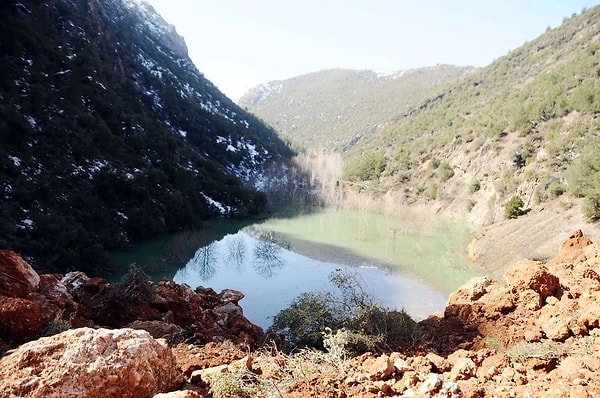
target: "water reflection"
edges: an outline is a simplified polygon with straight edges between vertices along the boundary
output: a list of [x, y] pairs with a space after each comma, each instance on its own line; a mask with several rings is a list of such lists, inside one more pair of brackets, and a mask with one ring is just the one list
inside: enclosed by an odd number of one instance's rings
[[227, 235], [222, 239], [198, 250], [185, 267], [178, 270], [172, 279], [179, 283], [185, 283], [194, 288], [200, 285], [211, 287], [217, 291], [228, 288], [242, 291], [246, 295], [241, 305], [246, 316], [254, 323], [264, 328], [270, 326], [272, 317], [285, 308], [302, 293], [309, 292], [331, 291], [333, 287], [329, 279], [330, 274], [337, 269], [348, 269], [358, 273], [365, 282], [369, 295], [379, 298], [384, 307], [400, 309], [405, 308], [414, 318], [421, 319], [431, 313], [442, 309], [446, 300], [445, 295], [420, 282], [387, 272], [381, 268], [369, 267], [355, 267], [341, 263], [337, 263], [314, 260], [288, 250], [289, 245], [281, 234], [265, 233], [255, 229], [246, 229], [234, 235]]
[[188, 267], [200, 276], [201, 279], [205, 281], [213, 277], [216, 271], [217, 265], [217, 251], [215, 242], [214, 242], [198, 249], [191, 260], [188, 263], [186, 267]]
[[283, 268], [283, 263], [279, 255], [282, 248], [275, 243], [267, 241], [259, 241], [255, 249], [254, 256], [254, 268], [256, 272], [265, 278], [270, 278], [274, 275], [276, 270]]
[[254, 253], [254, 268], [257, 273], [266, 278], [271, 278], [277, 270], [283, 268], [283, 262], [280, 256], [282, 249], [290, 250], [289, 242], [279, 235], [271, 231], [260, 234]]
[[[198, 249], [191, 260], [187, 263], [186, 268], [189, 272], [194, 272], [203, 281], [208, 281], [213, 277], [220, 264], [231, 271], [237, 272], [241, 272], [246, 262], [246, 253], [248, 245], [243, 234], [239, 233], [234, 235], [230, 235], [226, 237], [221, 241], [211, 243]], [[272, 232], [262, 232], [252, 231], [258, 236], [253, 242], [253, 260], [251, 265], [256, 273], [266, 279], [271, 278], [275, 275], [277, 271], [283, 268], [284, 263], [280, 256], [283, 249], [289, 250], [289, 243], [282, 237]], [[220, 253], [219, 246], [224, 246], [227, 255], [223, 262], [219, 254]]]
[[237, 234], [227, 241], [228, 261], [235, 263], [235, 268], [239, 270], [242, 266], [244, 262], [246, 255], [246, 245], [243, 238], [240, 234]]

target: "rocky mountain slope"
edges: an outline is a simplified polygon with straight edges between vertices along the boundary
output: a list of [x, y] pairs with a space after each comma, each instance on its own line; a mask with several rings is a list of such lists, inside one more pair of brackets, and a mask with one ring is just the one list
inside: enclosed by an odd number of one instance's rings
[[188, 56], [184, 39], [143, 0], [78, 0], [10, 1], [0, 3], [0, 247], [18, 250], [35, 264], [44, 264], [47, 270], [83, 269], [95, 273], [106, 264], [105, 249], [113, 249], [163, 233], [198, 226], [202, 220], [224, 214], [242, 217], [264, 209], [266, 198], [245, 183], [273, 161], [292, 154], [272, 130], [233, 103], [199, 72]]
[[239, 99], [240, 106], [257, 115], [276, 129], [281, 136], [299, 148], [313, 148], [322, 147], [331, 150], [343, 151], [369, 136], [378, 128], [378, 124], [400, 113], [408, 112], [413, 104], [424, 100], [435, 93], [435, 89], [472, 72], [474, 68], [446, 65], [387, 73], [380, 72], [336, 69], [316, 72], [286, 80], [269, 82], [258, 86], [250, 90]]
[[[600, 369], [600, 247], [578, 230], [571, 233], [556, 257], [545, 263], [527, 260], [515, 264], [506, 271], [503, 282], [484, 277], [473, 278], [450, 296], [445, 311], [420, 322], [420, 338], [404, 350], [348, 358], [341, 343], [332, 345], [328, 352], [302, 351], [289, 355], [279, 351], [272, 336], [265, 336], [245, 319], [237, 302], [244, 295], [227, 290], [217, 294], [206, 288], [190, 289], [165, 280], [154, 286], [154, 291], [145, 290], [149, 285], [128, 284], [131, 288], [118, 291], [118, 287], [79, 273], [64, 275], [39, 275], [14, 252], [0, 251], [0, 331], [2, 342], [0, 361], [0, 397], [19, 396], [103, 397], [109, 395], [129, 397], [350, 397], [412, 396], [427, 397], [512, 397], [516, 396], [575, 397], [593, 397], [600, 393], [597, 373]], [[121, 308], [128, 308], [123, 318], [96, 316], [94, 309]], [[98, 328], [111, 320], [123, 323], [129, 318], [140, 318], [121, 329]], [[34, 340], [42, 333], [47, 336]]]
[[561, 26], [547, 31], [536, 39], [500, 58], [488, 66], [470, 74], [457, 83], [448, 85], [429, 101], [419, 104], [412, 113], [400, 115], [381, 124], [377, 131], [347, 153], [347, 178], [359, 180], [366, 155], [377, 156], [385, 160], [379, 174], [366, 174], [383, 189], [397, 191], [404, 202], [431, 201], [484, 225], [504, 220], [504, 205], [513, 196], [520, 196], [526, 208], [538, 208], [553, 200], [563, 201], [565, 208], [577, 204], [567, 195], [588, 196], [577, 188], [581, 183], [578, 167], [583, 160], [587, 162], [581, 170], [596, 167], [585, 159], [587, 150], [596, 147], [599, 126], [597, 97], [600, 80], [597, 72], [600, 64], [600, 7], [596, 7], [565, 20]]

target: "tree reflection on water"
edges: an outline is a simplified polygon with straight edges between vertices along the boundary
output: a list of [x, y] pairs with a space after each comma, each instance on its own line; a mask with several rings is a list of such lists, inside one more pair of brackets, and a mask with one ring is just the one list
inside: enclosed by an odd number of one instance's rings
[[281, 258], [281, 252], [282, 248], [289, 250], [290, 246], [289, 242], [282, 236], [271, 231], [260, 234], [254, 253], [254, 270], [260, 275], [265, 278], [270, 278], [275, 275], [276, 271], [282, 268], [284, 264]]
[[[203, 282], [211, 279], [220, 268], [225, 272], [229, 272], [242, 273], [245, 266], [252, 266], [254, 272], [266, 279], [273, 277], [284, 265], [282, 258], [282, 249], [289, 249], [289, 242], [281, 235], [270, 232], [261, 232], [251, 241], [247, 235], [237, 234], [219, 242], [213, 242], [198, 249], [188, 264], [188, 272], [194, 272]], [[249, 245], [252, 252], [252, 257], [248, 258]]]
[[281, 249], [277, 244], [269, 241], [262, 241], [262, 240], [257, 243], [254, 254], [254, 268], [257, 273], [265, 278], [271, 278], [275, 273], [275, 271], [283, 267], [283, 263], [279, 256]]
[[229, 240], [227, 244], [228, 254], [227, 262], [234, 262], [236, 270], [240, 271], [246, 256], [246, 243], [243, 238], [242, 234], [236, 234], [233, 238]]
[[215, 241], [209, 244], [209, 245], [199, 248], [192, 259], [189, 263], [191, 263], [194, 271], [198, 273], [202, 280], [208, 280], [215, 274], [217, 265], [217, 253]]

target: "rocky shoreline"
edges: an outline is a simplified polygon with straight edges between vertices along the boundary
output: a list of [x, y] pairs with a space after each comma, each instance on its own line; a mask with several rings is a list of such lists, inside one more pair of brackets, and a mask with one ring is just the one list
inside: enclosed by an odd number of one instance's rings
[[16, 253], [0, 250], [0, 338], [3, 355], [0, 359], [0, 397], [104, 397], [109, 396], [170, 397], [266, 396], [289, 397], [374, 397], [385, 396], [474, 397], [558, 396], [591, 397], [600, 393], [600, 318], [600, 245], [591, 242], [579, 229], [570, 234], [556, 257], [546, 262], [527, 260], [508, 267], [501, 282], [487, 277], [470, 280], [450, 296], [445, 311], [420, 322], [422, 339], [407, 351], [364, 355], [351, 359], [333, 358], [306, 352], [286, 356], [266, 339], [262, 330], [248, 321], [238, 303], [244, 294], [229, 289], [219, 293], [203, 287], [195, 289], [166, 280], [154, 284], [142, 278], [132, 278], [125, 284], [110, 284], [100, 278], [89, 278], [81, 273], [39, 275]]

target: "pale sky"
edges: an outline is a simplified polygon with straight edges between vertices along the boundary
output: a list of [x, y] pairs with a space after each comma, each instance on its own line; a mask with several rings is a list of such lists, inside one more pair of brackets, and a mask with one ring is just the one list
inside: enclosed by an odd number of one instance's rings
[[335, 68], [395, 71], [441, 64], [468, 65], [482, 67], [542, 34], [548, 26], [553, 28], [559, 26], [565, 18], [598, 4], [598, 0], [306, 0], [299, 1], [279, 0], [148, 0], [168, 23], [175, 25], [178, 33], [184, 36], [191, 57], [197, 68], [223, 92], [235, 100], [249, 88], [260, 83], [289, 78], [316, 71]]

